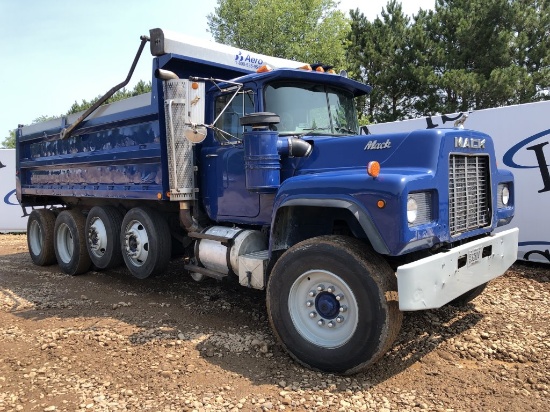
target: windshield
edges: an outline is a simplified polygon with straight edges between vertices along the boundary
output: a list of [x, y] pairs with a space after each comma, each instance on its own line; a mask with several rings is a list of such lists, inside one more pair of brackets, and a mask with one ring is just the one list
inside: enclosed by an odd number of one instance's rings
[[280, 135], [298, 134], [343, 135], [358, 134], [358, 122], [352, 93], [325, 85], [299, 82], [276, 82], [265, 86], [265, 111], [272, 112], [280, 116], [280, 123], [276, 125], [278, 131]]

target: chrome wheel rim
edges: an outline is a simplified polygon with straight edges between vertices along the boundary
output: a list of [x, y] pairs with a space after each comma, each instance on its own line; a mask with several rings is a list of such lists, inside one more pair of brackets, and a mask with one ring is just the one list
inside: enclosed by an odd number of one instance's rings
[[88, 235], [88, 242], [90, 247], [90, 251], [93, 256], [97, 258], [101, 258], [104, 256], [107, 246], [107, 234], [106, 230], [105, 225], [101, 219], [95, 216], [92, 221], [89, 228]]
[[288, 300], [288, 309], [294, 326], [299, 334], [308, 341], [318, 346], [326, 348], [337, 348], [347, 343], [353, 335], [358, 325], [358, 318], [357, 301], [350, 287], [338, 276], [331, 272], [323, 270], [311, 270], [299, 276], [291, 287]]
[[68, 225], [64, 223], [61, 223], [58, 228], [57, 232], [56, 241], [58, 254], [61, 261], [68, 264], [71, 260], [74, 252], [74, 245], [73, 238], [72, 234]]
[[42, 241], [42, 234], [40, 226], [37, 221], [33, 220], [30, 225], [28, 235], [29, 243], [32, 253], [36, 256], [40, 255], [43, 246]]
[[125, 236], [125, 250], [130, 262], [137, 267], [143, 266], [147, 261], [149, 250], [149, 241], [147, 232], [143, 224], [136, 220], [132, 220], [126, 225]]

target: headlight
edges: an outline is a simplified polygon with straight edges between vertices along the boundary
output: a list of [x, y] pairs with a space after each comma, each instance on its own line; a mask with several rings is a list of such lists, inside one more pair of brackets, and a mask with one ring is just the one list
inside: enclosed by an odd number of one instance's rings
[[502, 192], [502, 203], [506, 206], [508, 205], [509, 199], [509, 190], [507, 186], [504, 186]]
[[407, 219], [409, 223], [410, 224], [414, 223], [417, 217], [418, 206], [416, 201], [413, 197], [409, 196], [408, 198], [407, 205]]
[[407, 220], [410, 227], [426, 224], [432, 222], [434, 218], [433, 203], [433, 199], [435, 195], [433, 191], [425, 191], [423, 192], [416, 192], [408, 194], [407, 203]]
[[504, 183], [505, 184], [499, 184], [498, 189], [498, 206], [499, 208], [506, 207], [508, 206], [510, 199], [510, 192], [508, 184]]

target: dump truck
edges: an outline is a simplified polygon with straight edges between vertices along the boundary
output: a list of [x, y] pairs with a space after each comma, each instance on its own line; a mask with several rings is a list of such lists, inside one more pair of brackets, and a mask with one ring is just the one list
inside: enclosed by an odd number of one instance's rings
[[[517, 257], [518, 232], [515, 227], [495, 234], [495, 228], [509, 224], [514, 214], [514, 175], [497, 167], [491, 136], [461, 126], [372, 136], [360, 135], [355, 99], [369, 93], [372, 88], [320, 63], [310, 64], [275, 58], [154, 28], [142, 40], [126, 80], [106, 93], [96, 104], [84, 112], [18, 128], [16, 143], [16, 196], [28, 215], [27, 237], [30, 256], [35, 265], [56, 265], [69, 276], [124, 265], [133, 276], [142, 279], [165, 272], [171, 258], [183, 259], [182, 274], [198, 281], [209, 278], [266, 291], [267, 314], [275, 337], [295, 361], [312, 369], [350, 375], [372, 365], [391, 347], [400, 329], [403, 312], [438, 308], [447, 304], [465, 304], [481, 293], [489, 281], [505, 273]], [[152, 92], [102, 106], [117, 89], [126, 85], [147, 42], [152, 55]]]

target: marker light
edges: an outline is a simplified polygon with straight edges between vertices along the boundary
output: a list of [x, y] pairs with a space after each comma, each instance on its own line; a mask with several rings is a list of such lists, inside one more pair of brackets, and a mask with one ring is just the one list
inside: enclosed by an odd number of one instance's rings
[[386, 204], [384, 200], [378, 200], [377, 203], [377, 207], [381, 209], [383, 209], [384, 208]]
[[259, 73], [269, 72], [273, 70], [273, 68], [267, 64], [265, 64], [257, 69], [256, 72]]
[[318, 66], [315, 70], [315, 71], [320, 72], [324, 72], [324, 70], [322, 66]]
[[199, 84], [197, 82], [193, 82], [191, 85], [191, 86], [193, 90], [197, 90], [199, 88]]
[[297, 68], [300, 69], [308, 71], [312, 71], [312, 68], [310, 64], [307, 64], [305, 65]]
[[372, 161], [368, 163], [367, 168], [367, 174], [372, 177], [377, 178], [380, 173], [380, 166], [379, 162], [375, 161]]

